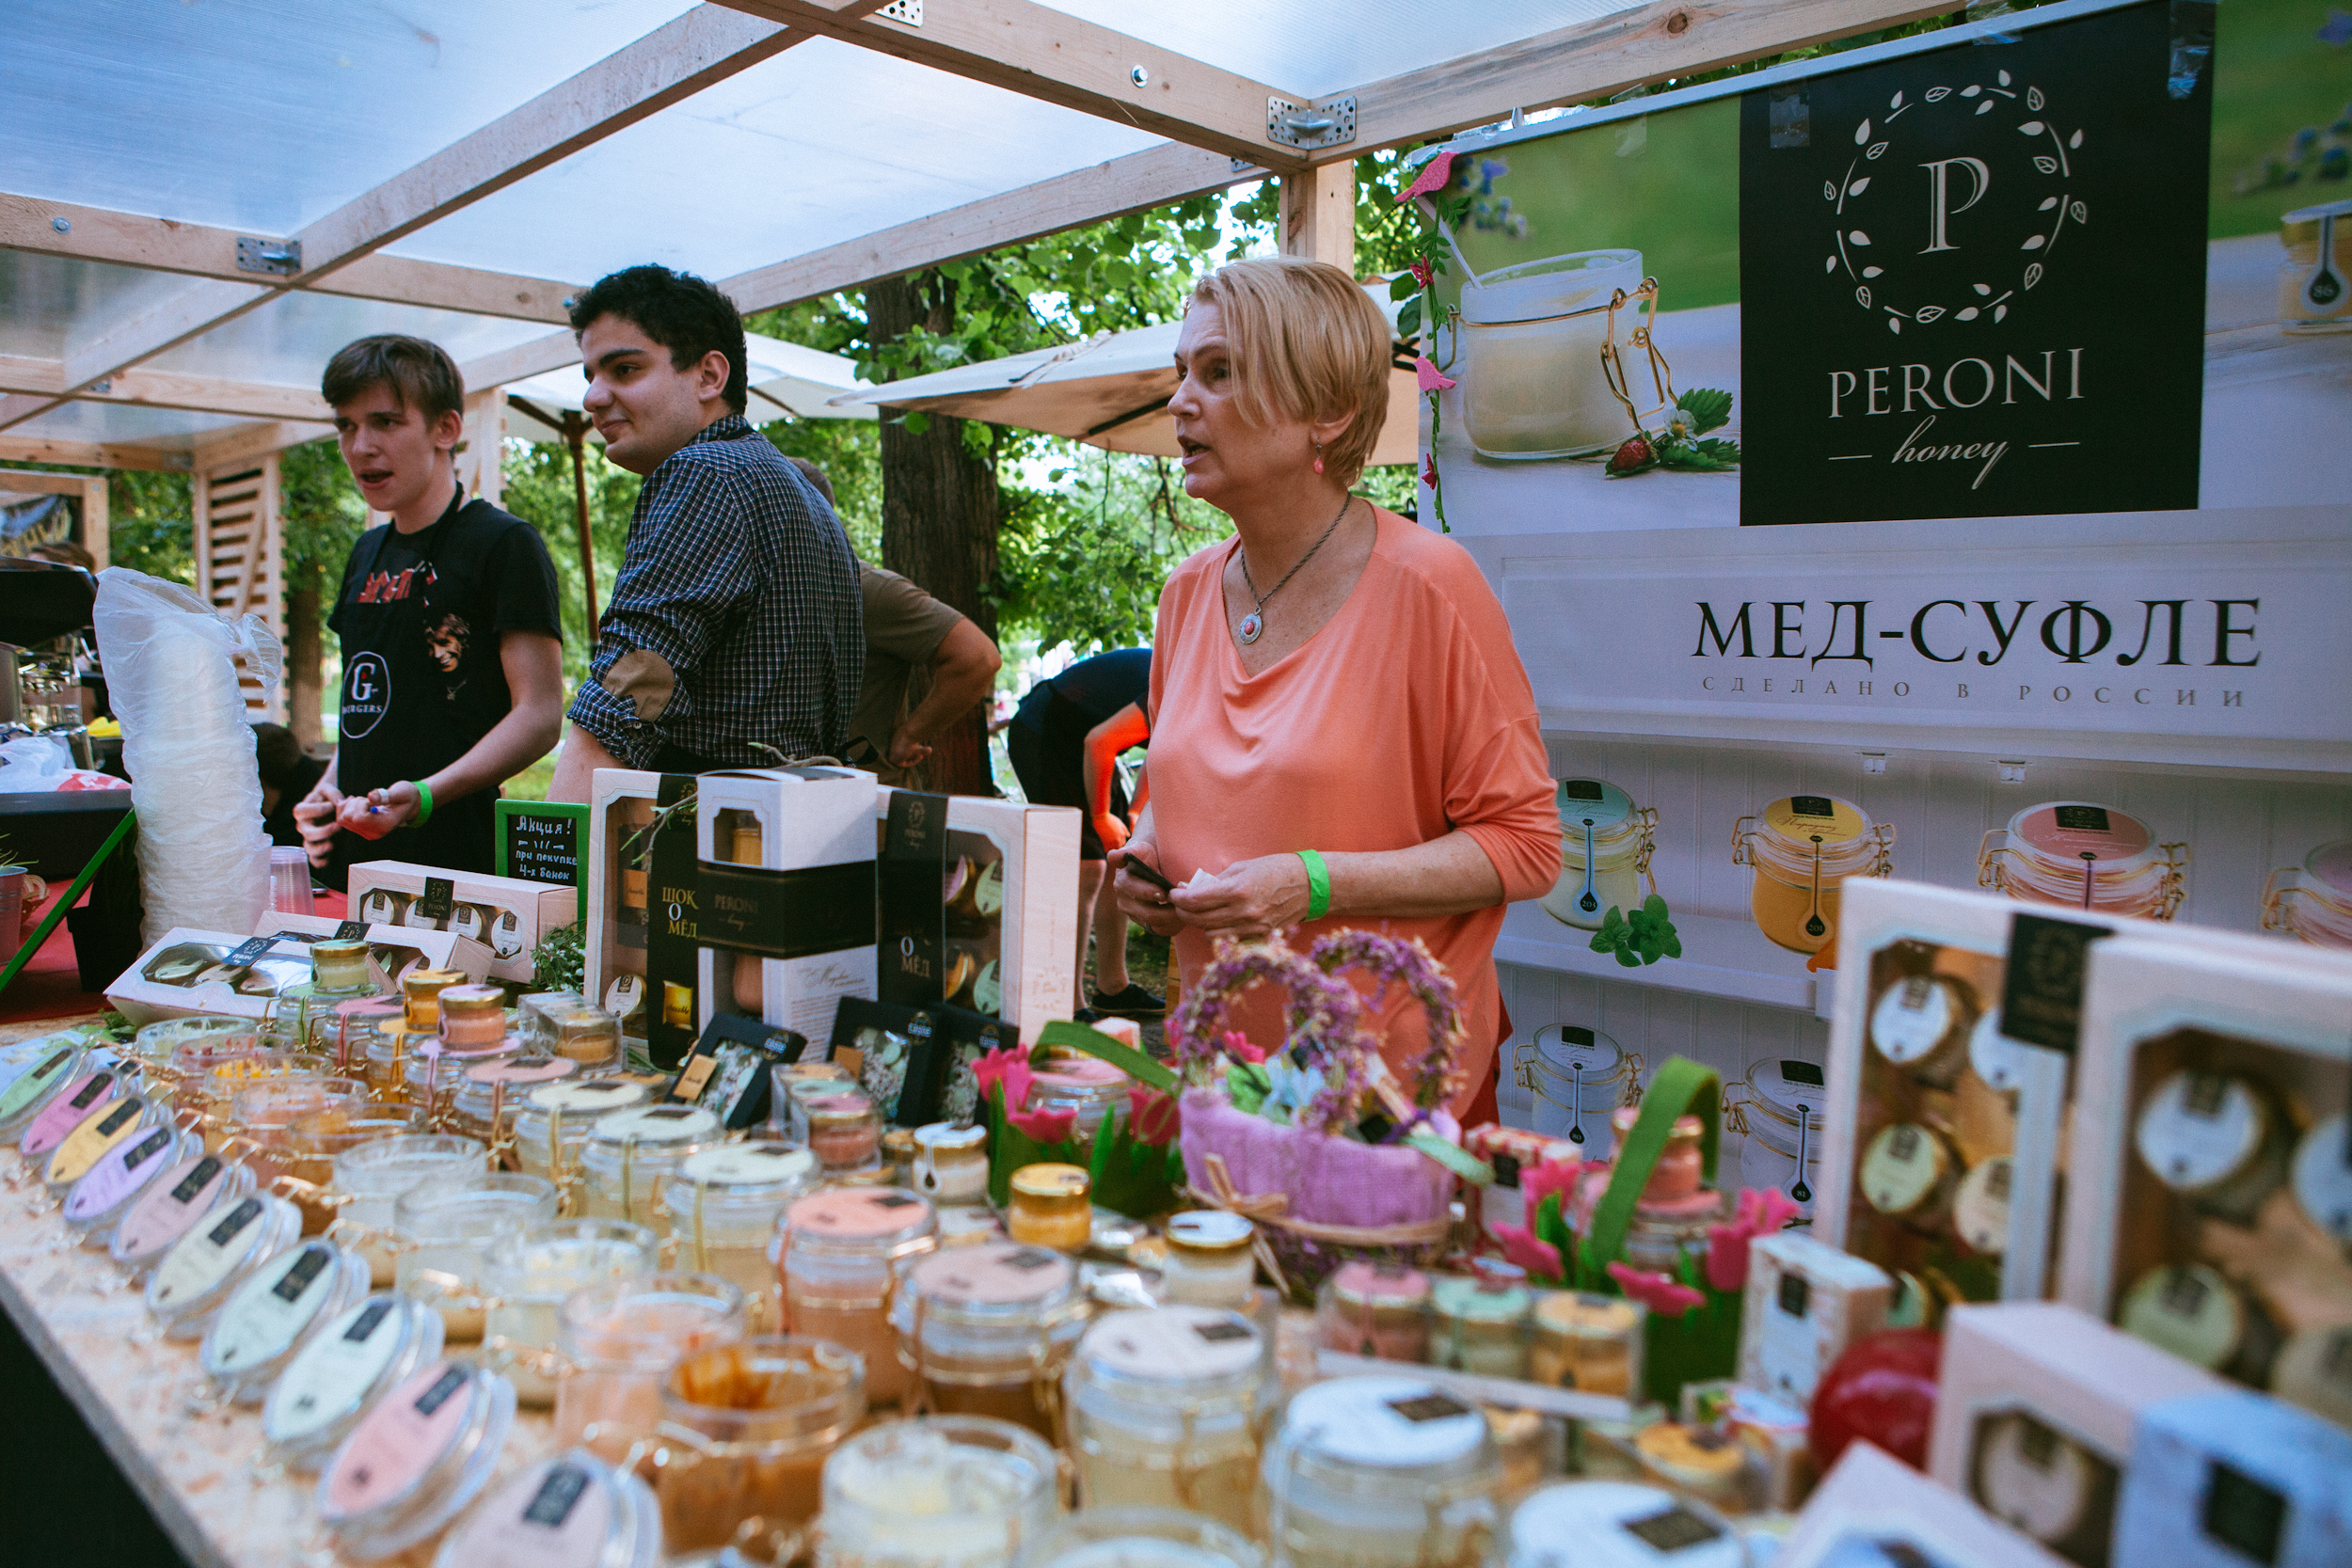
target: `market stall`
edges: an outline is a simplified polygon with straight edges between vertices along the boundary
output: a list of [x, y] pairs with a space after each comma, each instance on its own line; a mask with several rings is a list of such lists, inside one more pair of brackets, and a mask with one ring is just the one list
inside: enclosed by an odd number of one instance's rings
[[[354, 49], [402, 109], [399, 138], [318, 135], [310, 166], [270, 157], [290, 128], [174, 100], [212, 167], [244, 155], [279, 181], [207, 184], [165, 221], [121, 124], [54, 153], [57, 191], [0, 205], [14, 310], [0, 454], [189, 467], [206, 493], [198, 593], [108, 573], [96, 616], [136, 798], [141, 935], [96, 1009], [0, 1038], [0, 1306], [188, 1561], [974, 1568], [1534, 1568], [1549, 1563], [2336, 1564], [2352, 1542], [2352, 906], [2341, 603], [2352, 557], [2342, 468], [2262, 453], [2249, 430], [2345, 434], [2338, 153], [2340, 29], [2277, 1], [2078, 0], [1541, 121], [1521, 114], [1909, 18], [1908, 5], [1459, 6], [1438, 65], [1420, 39], [1231, 7], [1197, 59], [1198, 8], [1104, 24], [1027, 7], [608, 7], [538, 39], [535, 7], [240, 40], [187, 7], [162, 29], [278, 84], [297, 133], [361, 113], [304, 50]], [[458, 349], [488, 448], [508, 407], [566, 433], [564, 283], [661, 249], [757, 308], [1273, 172], [1293, 255], [1351, 255], [1355, 155], [1469, 126], [1418, 163], [1425, 267], [1388, 286], [1421, 417], [1422, 522], [1455, 533], [1494, 583], [1540, 701], [1564, 841], [1558, 882], [1504, 918], [1503, 1116], [1465, 1126], [1463, 982], [1419, 944], [1369, 929], [1219, 946], [1151, 1053], [1133, 1026], [1070, 1020], [1077, 812], [893, 789], [841, 766], [596, 774], [586, 805], [501, 802], [497, 876], [368, 862], [335, 911], [273, 897], [244, 721], [275, 701], [266, 453], [315, 432], [318, 345], [405, 325]], [[1115, 341], [930, 386], [1119, 447], [1162, 438], [1164, 384]], [[34, 30], [117, 82], [158, 44], [58, 10]], [[1400, 996], [1427, 1032], [1387, 1064], [1371, 1021]], [[631, 225], [575, 221], [584, 190], [643, 198]], [[1261, 985], [1291, 999], [1275, 1024], [1234, 1027]]]

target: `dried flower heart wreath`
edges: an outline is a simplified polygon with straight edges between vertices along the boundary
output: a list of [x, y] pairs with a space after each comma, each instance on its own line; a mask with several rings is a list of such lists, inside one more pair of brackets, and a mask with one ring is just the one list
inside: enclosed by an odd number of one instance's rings
[[[1332, 1136], [1363, 1138], [1366, 1117], [1382, 1114], [1392, 1121], [1382, 1141], [1407, 1144], [1462, 1173], [1485, 1180], [1488, 1172], [1458, 1148], [1458, 1129], [1444, 1108], [1459, 1079], [1458, 1052], [1467, 1031], [1454, 984], [1424, 945], [1352, 928], [1326, 935], [1301, 955], [1279, 939], [1246, 945], [1220, 939], [1214, 958], [1170, 1021], [1170, 1061], [1191, 1085], [1229, 1082], [1238, 1073], [1270, 1088], [1272, 1073], [1296, 1074], [1312, 1087], [1311, 1099], [1298, 1107], [1297, 1126]], [[1401, 1093], [1386, 1078], [1377, 1042], [1365, 1026], [1365, 998], [1343, 974], [1359, 969], [1386, 985], [1402, 986], [1422, 1004], [1427, 1022], [1427, 1044], [1406, 1065], [1410, 1086]], [[1287, 988], [1286, 1039], [1277, 1052], [1263, 1052], [1228, 1027], [1232, 1005], [1260, 982]]]

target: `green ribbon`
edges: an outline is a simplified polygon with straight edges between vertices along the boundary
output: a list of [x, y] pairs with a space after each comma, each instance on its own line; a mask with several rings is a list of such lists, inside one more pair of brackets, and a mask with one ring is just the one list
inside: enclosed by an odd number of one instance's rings
[[1622, 1260], [1625, 1239], [1638, 1202], [1666, 1148], [1675, 1122], [1686, 1114], [1696, 1114], [1702, 1121], [1703, 1180], [1710, 1186], [1715, 1182], [1721, 1126], [1721, 1078], [1713, 1069], [1687, 1058], [1673, 1057], [1661, 1065], [1644, 1097], [1637, 1120], [1615, 1152], [1610, 1181], [1579, 1251], [1580, 1286], [1591, 1290], [1611, 1290], [1605, 1268], [1610, 1262]]

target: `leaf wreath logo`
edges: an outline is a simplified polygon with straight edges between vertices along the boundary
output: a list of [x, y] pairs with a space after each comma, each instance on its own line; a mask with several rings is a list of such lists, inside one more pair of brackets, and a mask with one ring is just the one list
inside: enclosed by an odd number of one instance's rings
[[[1993, 84], [1932, 87], [1916, 102], [1897, 90], [1878, 126], [1866, 117], [1852, 133], [1856, 151], [1843, 175], [1823, 184], [1823, 198], [1833, 209], [1834, 251], [1825, 260], [1826, 274], [1846, 273], [1859, 309], [1883, 314], [1889, 330], [1899, 335], [1907, 324], [2002, 322], [2015, 298], [2040, 284], [2067, 229], [2086, 226], [2087, 205], [2074, 196], [2074, 157], [2086, 139], [2082, 128], [2063, 131], [2046, 116], [2046, 96], [2035, 86], [2017, 91], [2011, 73], [2003, 69]], [[1926, 254], [1960, 249], [1949, 238], [1948, 219], [1973, 206], [1987, 194], [1996, 174], [2029, 160], [2034, 177], [2057, 186], [2039, 202], [2032, 231], [2017, 245], [2025, 263], [2013, 278], [1971, 281], [1969, 293], [1954, 301], [1889, 300], [1889, 265], [1879, 264], [1865, 217], [1872, 192], [1883, 196], [1888, 181], [1869, 171], [1895, 145], [1895, 123], [1913, 112], [1995, 116], [1986, 128], [2004, 126], [2012, 113], [2024, 117], [2008, 129], [2026, 140], [2022, 150], [2014, 143], [1995, 142], [1994, 161], [1967, 155], [1937, 158], [1920, 164], [1930, 182], [1931, 220]]]

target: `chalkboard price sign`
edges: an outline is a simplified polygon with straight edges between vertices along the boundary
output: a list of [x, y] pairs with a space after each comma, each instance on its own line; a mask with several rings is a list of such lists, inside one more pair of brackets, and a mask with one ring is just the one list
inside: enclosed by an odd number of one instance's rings
[[585, 879], [581, 861], [590, 808], [582, 803], [499, 800], [495, 804], [499, 875], [578, 888], [584, 919]]

